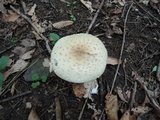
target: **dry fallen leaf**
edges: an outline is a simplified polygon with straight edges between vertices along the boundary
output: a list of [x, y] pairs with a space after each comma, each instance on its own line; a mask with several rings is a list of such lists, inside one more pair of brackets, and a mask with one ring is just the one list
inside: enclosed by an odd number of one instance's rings
[[31, 39], [24, 39], [21, 41], [21, 45], [22, 45], [27, 48], [32, 47], [34, 47], [36, 44], [35, 40]]
[[92, 7], [92, 3], [90, 1], [80, 0], [87, 9], [89, 9], [92, 13], [94, 10]]
[[118, 3], [122, 6], [124, 6], [126, 2], [125, 0], [118, 0]]
[[7, 79], [10, 74], [21, 71], [22, 70], [27, 67], [27, 66], [29, 62], [25, 61], [21, 59], [17, 60], [15, 64], [6, 72], [4, 74], [5, 81]]
[[118, 109], [119, 111], [118, 100], [117, 95], [115, 95], [108, 93], [105, 98], [106, 98], [105, 103], [105, 111], [109, 120], [118, 120]]
[[39, 21], [36, 15], [34, 13], [33, 16], [31, 18], [33, 22], [33, 23], [37, 28], [40, 33], [46, 32], [44, 31], [46, 30], [42, 27], [41, 26], [39, 23]]
[[85, 92], [85, 88], [83, 83], [81, 84], [76, 84], [76, 83], [72, 85], [73, 91], [76, 97], [81, 98], [84, 96]]
[[88, 102], [87, 107], [88, 105], [88, 109], [92, 109], [94, 112], [91, 117], [91, 119], [98, 120], [98, 116], [100, 115], [102, 111], [99, 109], [97, 111], [96, 107], [96, 104], [91, 104], [91, 106]]
[[114, 33], [119, 34], [123, 34], [122, 30], [119, 26], [118, 28], [115, 24], [115, 26], [113, 26], [113, 29]]
[[137, 120], [136, 115], [131, 115], [128, 109], [122, 116], [120, 120]]
[[40, 120], [40, 119], [36, 112], [34, 107], [33, 107], [30, 112], [29, 117], [28, 115], [28, 120]]
[[67, 21], [60, 21], [53, 24], [53, 27], [59, 29], [69, 26], [73, 24], [73, 21], [69, 20], [65, 20]]
[[64, 3], [70, 4], [71, 3], [66, 0], [59, 0]]
[[148, 4], [150, 0], [140, 0], [139, 3], [144, 3], [142, 4], [148, 5]]
[[12, 50], [12, 52], [18, 54], [16, 55], [21, 55], [25, 53], [26, 52], [26, 48], [18, 46], [13, 49], [15, 50]]
[[136, 114], [143, 114], [147, 113], [152, 109], [146, 106], [145, 107], [139, 106], [138, 106], [136, 107], [131, 109], [131, 111], [135, 113]]
[[37, 6], [38, 5], [34, 4], [28, 13], [28, 15], [32, 16], [35, 12], [35, 10]]
[[120, 8], [118, 8], [114, 10], [110, 13], [116, 14], [118, 14], [122, 13], [122, 9]]
[[37, 23], [34, 23], [34, 24], [37, 28], [40, 33], [46, 32], [45, 31], [45, 29], [41, 27], [41, 25]]
[[126, 50], [128, 53], [133, 51], [135, 49], [135, 45], [136, 44], [132, 43], [127, 47], [127, 50]]
[[34, 13], [31, 18], [34, 23], [40, 22], [39, 21], [36, 15]]
[[50, 60], [48, 58], [44, 58], [43, 66], [45, 67], [49, 67], [50, 65]]
[[31, 58], [33, 53], [35, 52], [35, 49], [33, 49], [29, 51], [20, 56], [21, 59], [26, 60]]
[[120, 61], [116, 58], [109, 56], [108, 57], [107, 64], [114, 65], [121, 64], [122, 62], [123, 61], [118, 62]]
[[118, 87], [117, 88], [117, 93], [121, 100], [127, 103], [128, 103], [128, 98], [130, 98], [131, 92], [130, 91], [126, 91], [125, 93], [122, 92], [122, 88]]
[[42, 38], [34, 31], [31, 32], [34, 34], [36, 40], [41, 40]]
[[0, 12], [3, 14], [7, 13], [7, 11], [5, 7], [4, 8], [4, 4], [5, 4], [7, 3], [3, 0], [1, 0], [0, 3]]
[[149, 0], [152, 2], [156, 4], [160, 2], [157, 0]]
[[9, 60], [7, 66], [7, 67], [11, 67], [10, 66], [13, 62], [13, 60], [9, 58]]
[[3, 19], [8, 22], [13, 22], [17, 20], [20, 16], [16, 13], [12, 13], [8, 14], [3, 14]]

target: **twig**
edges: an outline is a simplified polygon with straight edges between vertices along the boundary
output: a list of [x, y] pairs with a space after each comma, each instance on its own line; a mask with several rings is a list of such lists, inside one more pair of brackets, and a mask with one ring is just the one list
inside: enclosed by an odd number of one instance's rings
[[2, 54], [13, 47], [15, 46], [13, 45], [10, 46], [5, 49], [1, 51], [0, 52], [0, 56]]
[[144, 11], [150, 16], [159, 22], [160, 22], [160, 20], [148, 12], [140, 5], [134, 0], [135, 3]]
[[92, 21], [91, 20], [91, 24], [89, 26], [87, 31], [85, 32], [88, 33], [89, 33], [92, 27], [95, 22], [100, 11], [103, 5], [105, 0], [102, 0], [101, 4], [100, 4], [99, 8], [96, 12]]
[[56, 107], [55, 111], [56, 109], [56, 120], [62, 120], [61, 113], [61, 107], [60, 103], [59, 98], [56, 98], [55, 101]]
[[2, 103], [16, 98], [19, 97], [32, 93], [32, 91], [29, 91], [22, 93], [8, 98], [1, 100], [0, 103]]
[[49, 45], [49, 41], [38, 29], [32, 22], [29, 17], [28, 17], [22, 13], [18, 10], [16, 9], [11, 5], [10, 8], [18, 14], [23, 18], [29, 23], [30, 23], [30, 24], [41, 38], [45, 41], [46, 45], [46, 47], [49, 53], [51, 53], [51, 49]]
[[21, 99], [19, 100], [18, 101], [15, 105], [11, 105], [11, 109], [10, 107], [9, 112], [6, 113], [5, 118], [5, 119], [9, 119], [10, 115], [16, 107], [17, 107], [21, 104], [22, 100]]
[[124, 79], [125, 85], [123, 87], [123, 91], [125, 91], [125, 89], [128, 85], [127, 84], [127, 79], [125, 65], [126, 67], [126, 59], [124, 59], [123, 66], [124, 75]]
[[140, 77], [136, 72], [135, 75], [135, 80], [139, 82], [144, 89], [146, 93], [154, 108], [158, 110], [159, 112], [160, 110], [160, 105], [157, 100], [156, 97], [157, 99], [157, 95], [155, 93], [156, 89], [153, 91], [149, 90], [146, 85], [144, 81], [144, 78]]
[[17, 80], [18, 77], [20, 77], [20, 75], [24, 73], [27, 69], [34, 65], [38, 60], [38, 58], [36, 61], [26, 68], [25, 68], [16, 75], [14, 76], [12, 80], [11, 79], [9, 83], [8, 83], [0, 94], [2, 97], [3, 95], [6, 90], [11, 84], [12, 83]]
[[135, 101], [135, 97], [137, 89], [137, 82], [135, 80], [134, 85], [134, 87], [131, 98], [129, 108], [131, 109], [132, 108]]
[[[123, 36], [123, 39], [121, 49], [119, 60], [119, 63], [121, 63], [120, 62], [122, 58], [123, 51], [125, 42], [126, 32], [126, 25], [129, 13], [131, 8], [133, 4], [133, 2], [129, 7], [127, 12], [126, 15], [124, 22]], [[120, 65], [121, 64], [119, 64], [118, 64], [115, 75], [113, 81], [111, 88], [110, 95], [112, 93], [115, 83], [119, 69]]]
[[98, 120], [102, 120], [102, 118], [104, 114], [105, 109], [103, 109], [100, 116]]
[[78, 120], [81, 120], [84, 110], [88, 100], [88, 98], [86, 98], [85, 102], [79, 115]]

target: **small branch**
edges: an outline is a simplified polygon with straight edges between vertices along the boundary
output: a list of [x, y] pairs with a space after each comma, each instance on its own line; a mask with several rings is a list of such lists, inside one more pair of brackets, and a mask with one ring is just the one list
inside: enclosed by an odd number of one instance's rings
[[0, 55], [11, 49], [11, 48], [15, 46], [13, 45], [10, 46], [5, 49], [1, 51], [0, 50]]
[[131, 110], [135, 101], [135, 97], [137, 89], [137, 81], [134, 82], [134, 87], [131, 98], [129, 107], [130, 107]]
[[0, 95], [3, 96], [5, 92], [8, 88], [9, 87], [10, 87], [12, 83], [19, 80], [18, 78], [29, 68], [35, 64], [38, 60], [38, 59], [30, 65], [26, 68], [25, 68], [14, 76], [5, 87], [4, 87], [2, 92], [0, 92]]
[[140, 5], [134, 0], [135, 3], [144, 11], [150, 16], [159, 22], [160, 22], [160, 20], [154, 16], [150, 13], [148, 12]]
[[1, 103], [14, 99], [28, 94], [32, 93], [32, 91], [29, 91], [22, 93], [8, 98], [1, 100], [0, 103]]
[[90, 25], [89, 26], [87, 31], [85, 32], [88, 33], [89, 33], [92, 27], [95, 22], [100, 11], [103, 5], [105, 0], [102, 0], [101, 4], [100, 5], [98, 10], [97, 10], [95, 15], [94, 16], [93, 20], [92, 20]]
[[78, 120], [81, 120], [84, 110], [88, 100], [88, 98], [86, 98], [85, 102], [79, 115]]
[[98, 120], [102, 120], [103, 118], [104, 113], [105, 109], [103, 109], [99, 118], [98, 119]]
[[[126, 25], [128, 17], [131, 7], [132, 9], [133, 2], [129, 7], [125, 18], [124, 23], [123, 35], [123, 39], [121, 49], [119, 60], [119, 63], [121, 63], [120, 62], [122, 58], [123, 51], [125, 42], [126, 32]], [[120, 65], [121, 64], [119, 64], [118, 64], [115, 75], [113, 81], [111, 88], [110, 95], [112, 93], [115, 83], [119, 69]]]
[[160, 111], [160, 105], [157, 100], [156, 97], [157, 99], [157, 95], [155, 93], [156, 89], [153, 91], [149, 90], [146, 85], [144, 79], [145, 78], [140, 77], [136, 72], [135, 76], [135, 80], [139, 82], [140, 84], [144, 89], [147, 95], [153, 106], [156, 110]]
[[11, 5], [10, 8], [18, 14], [23, 18], [29, 23], [30, 23], [30, 24], [41, 38], [45, 41], [46, 45], [46, 47], [49, 53], [51, 53], [51, 49], [49, 45], [49, 41], [38, 29], [32, 22], [29, 17], [28, 17], [22, 13], [18, 10], [16, 9]]
[[58, 97], [57, 99], [56, 97], [55, 101], [56, 107], [55, 111], [56, 109], [56, 120], [62, 120], [61, 111], [61, 105]]

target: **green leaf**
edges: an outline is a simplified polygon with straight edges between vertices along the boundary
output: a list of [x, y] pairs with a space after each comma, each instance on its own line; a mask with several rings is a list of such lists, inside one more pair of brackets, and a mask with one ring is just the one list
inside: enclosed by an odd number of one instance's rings
[[3, 84], [4, 78], [4, 77], [2, 73], [0, 73], [0, 87], [1, 89]]
[[19, 40], [18, 39], [16, 36], [13, 36], [10, 41], [13, 45], [17, 44]]
[[40, 82], [36, 81], [38, 82], [33, 82], [31, 85], [32, 88], [37, 88], [40, 84]]
[[158, 68], [157, 66], [154, 66], [152, 70], [152, 72], [156, 72]]
[[60, 36], [59, 35], [54, 33], [50, 33], [50, 38], [52, 42], [52, 46], [53, 45], [60, 39]]
[[0, 59], [0, 70], [4, 69], [7, 65], [9, 60], [9, 57], [7, 56], [2, 56]]
[[70, 5], [72, 4], [67, 4], [68, 7], [72, 6]]
[[41, 75], [42, 82], [46, 82], [47, 78], [46, 74], [45, 76], [44, 74], [42, 77]]
[[77, 1], [75, 1], [71, 4], [76, 5], [77, 5]]
[[76, 21], [76, 17], [74, 15], [70, 15], [70, 20], [75, 21]]
[[58, 34], [54, 33], [50, 33], [50, 38], [52, 41], [56, 41], [60, 39], [60, 36]]
[[32, 74], [32, 80], [34, 81], [39, 79], [39, 75], [37, 73], [33, 73], [35, 74]]

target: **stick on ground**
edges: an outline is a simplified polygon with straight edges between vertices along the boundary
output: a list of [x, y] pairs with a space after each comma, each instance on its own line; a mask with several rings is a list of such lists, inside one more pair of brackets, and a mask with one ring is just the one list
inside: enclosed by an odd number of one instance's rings
[[[129, 7], [127, 12], [126, 15], [124, 22], [123, 36], [123, 39], [121, 49], [119, 60], [119, 63], [120, 63], [120, 62], [122, 58], [123, 51], [125, 42], [126, 34], [126, 25], [129, 13], [133, 5], [133, 2]], [[117, 76], [119, 69], [120, 65], [118, 64], [114, 78], [112, 84], [110, 94], [114, 91], [113, 90]]]
[[101, 4], [100, 5], [98, 10], [97, 10], [95, 15], [94, 16], [93, 20], [92, 20], [90, 25], [89, 26], [87, 31], [85, 32], [88, 33], [89, 33], [92, 27], [95, 22], [100, 11], [103, 5], [105, 0], [102, 0]]
[[22, 96], [27, 95], [31, 93], [32, 93], [32, 91], [29, 91], [22, 93], [8, 98], [1, 100], [0, 103], [1, 103], [14, 99]]
[[23, 13], [16, 9], [11, 5], [10, 8], [15, 12], [21, 16], [23, 18], [29, 23], [30, 23], [30, 24], [34, 29], [39, 36], [45, 41], [46, 45], [46, 47], [49, 53], [51, 53], [51, 49], [49, 45], [49, 41], [38, 29], [33, 23], [30, 19], [30, 18], [23, 14]]

